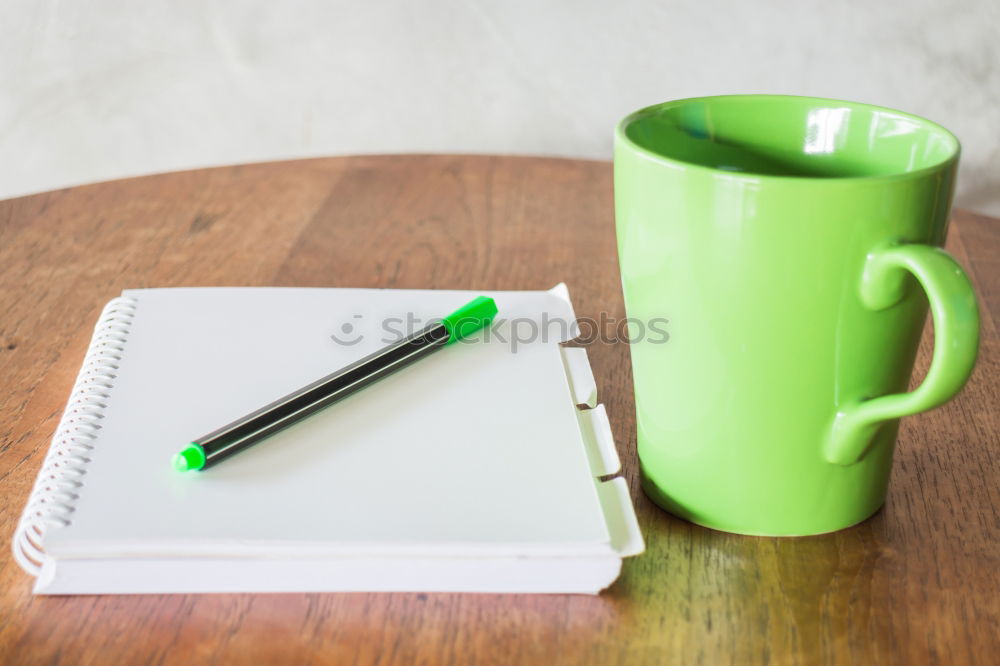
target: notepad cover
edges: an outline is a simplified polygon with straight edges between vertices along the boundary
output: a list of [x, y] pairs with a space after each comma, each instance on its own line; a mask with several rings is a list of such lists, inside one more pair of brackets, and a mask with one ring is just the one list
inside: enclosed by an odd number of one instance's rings
[[[598, 480], [619, 470], [604, 410], [597, 407], [584, 350], [562, 348], [575, 317], [564, 286], [548, 292], [498, 292], [277, 288], [200, 288], [129, 290], [108, 306], [15, 538], [17, 559], [39, 576], [35, 592], [320, 591], [324, 590], [597, 591], [617, 577], [621, 557], [643, 548], [623, 479]], [[177, 473], [169, 460], [187, 442], [379, 348], [482, 293], [494, 297], [500, 310], [497, 325], [466, 343], [456, 343], [203, 472]]]

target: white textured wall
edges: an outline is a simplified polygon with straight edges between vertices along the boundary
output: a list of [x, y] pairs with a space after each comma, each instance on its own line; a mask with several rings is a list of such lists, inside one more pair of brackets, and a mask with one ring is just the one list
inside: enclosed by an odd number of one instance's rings
[[795, 0], [558, 2], [330, 0], [213, 2], [206, 0], [6, 0], [0, 4], [0, 198], [72, 184], [188, 167], [306, 156], [376, 152], [442, 151], [524, 153], [609, 158], [613, 123], [634, 108], [670, 98], [736, 92], [775, 92], [838, 97], [888, 105], [924, 115], [953, 129], [965, 145], [959, 204], [1000, 215], [1000, 2], [993, 0], [844, 1], [824, 3]]

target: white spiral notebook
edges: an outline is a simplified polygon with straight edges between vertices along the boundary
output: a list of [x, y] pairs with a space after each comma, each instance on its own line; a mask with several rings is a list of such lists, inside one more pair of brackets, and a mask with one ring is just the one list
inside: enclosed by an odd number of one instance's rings
[[[598, 592], [618, 577], [622, 557], [640, 553], [644, 546], [603, 407], [596, 403], [595, 384], [584, 349], [562, 347], [576, 319], [565, 287], [545, 292], [488, 292], [280, 288], [198, 288], [127, 290], [104, 308], [78, 378], [16, 532], [12, 548], [19, 564], [36, 577], [36, 594], [342, 591]], [[493, 297], [499, 308], [498, 323], [467, 344], [456, 343], [204, 472], [177, 472], [170, 460], [188, 441], [374, 351], [428, 320], [449, 312], [481, 293]]]

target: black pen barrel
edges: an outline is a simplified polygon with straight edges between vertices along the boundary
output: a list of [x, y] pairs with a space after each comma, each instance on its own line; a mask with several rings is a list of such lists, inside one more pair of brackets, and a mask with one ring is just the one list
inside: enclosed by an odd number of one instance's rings
[[449, 341], [450, 331], [442, 324], [432, 324], [421, 330], [314, 382], [194, 441], [205, 453], [205, 469], [273, 434], [377, 381], [386, 376], [443, 347]]

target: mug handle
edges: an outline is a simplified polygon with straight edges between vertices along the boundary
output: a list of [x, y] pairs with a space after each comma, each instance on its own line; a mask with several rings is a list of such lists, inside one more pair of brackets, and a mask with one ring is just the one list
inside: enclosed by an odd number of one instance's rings
[[922, 384], [911, 392], [860, 400], [840, 407], [825, 444], [824, 455], [828, 462], [846, 466], [858, 462], [866, 453], [877, 430], [884, 422], [935, 408], [956, 395], [970, 376], [977, 356], [979, 337], [979, 312], [970, 280], [952, 256], [940, 248], [918, 244], [896, 245], [871, 252], [867, 258], [862, 277], [860, 295], [865, 306], [876, 311], [892, 307], [904, 297], [906, 272], [911, 273], [926, 292], [933, 318], [936, 339], [930, 367]]

